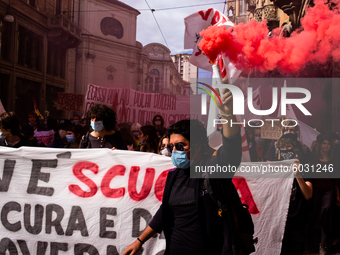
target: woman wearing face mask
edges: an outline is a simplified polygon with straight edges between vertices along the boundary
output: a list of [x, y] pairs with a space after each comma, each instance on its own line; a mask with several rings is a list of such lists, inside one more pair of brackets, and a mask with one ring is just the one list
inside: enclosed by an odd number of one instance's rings
[[168, 148], [168, 146], [170, 142], [169, 136], [167, 134], [162, 137], [161, 138], [159, 142], [158, 149], [158, 154], [166, 156], [171, 157], [171, 153]]
[[79, 144], [82, 136], [83, 134], [83, 130], [82, 126], [78, 125], [71, 125], [67, 128], [66, 139], [68, 143], [64, 148], [79, 148]]
[[166, 132], [167, 130], [164, 126], [164, 120], [162, 116], [160, 115], [155, 115], [152, 121], [153, 126], [156, 128], [157, 134], [159, 138], [163, 136]]
[[5, 112], [1, 114], [0, 115], [0, 146], [4, 146], [16, 148], [27, 145], [27, 141], [24, 136], [20, 133], [20, 125], [15, 113], [13, 112]]
[[[327, 249], [331, 246], [332, 243], [330, 230], [331, 228], [331, 221], [330, 216], [332, 211], [335, 207], [340, 205], [339, 186], [338, 179], [330, 178], [315, 178], [314, 181], [313, 206], [311, 217], [311, 221], [309, 225], [311, 227], [311, 231], [308, 231], [312, 234], [314, 231], [315, 222], [319, 219], [321, 228], [321, 241], [319, 246], [319, 250], [320, 254], [326, 254]], [[339, 172], [339, 166], [336, 158], [334, 157], [332, 140], [330, 136], [320, 134], [317, 138], [317, 151], [314, 156], [313, 165], [315, 169], [330, 169], [332, 166], [334, 172]]]
[[[300, 172], [296, 170], [291, 194], [285, 230], [282, 244], [281, 255], [302, 255], [304, 250], [304, 242], [305, 228], [308, 218], [309, 213], [308, 208], [307, 200], [311, 199], [313, 192], [313, 179], [304, 179]], [[303, 153], [298, 142], [295, 134], [288, 133], [284, 135], [278, 140], [277, 145], [279, 152], [276, 159], [281, 160], [296, 159], [296, 165], [302, 164], [306, 166], [308, 162], [304, 161]]]
[[140, 151], [144, 152], [148, 152], [157, 153], [158, 151], [158, 139], [155, 127], [150, 125], [145, 125], [147, 126], [142, 126], [140, 130], [139, 141], [140, 147]]
[[57, 127], [57, 131], [56, 131], [54, 136], [54, 140], [50, 147], [53, 148], [64, 148], [68, 143], [68, 142], [66, 138], [67, 132], [67, 128], [71, 125], [71, 121], [67, 119], [63, 119], [61, 120], [60, 120], [58, 125]]
[[80, 143], [79, 148], [105, 148], [116, 149], [127, 150], [127, 145], [120, 131], [115, 130], [116, 128], [116, 114], [114, 110], [106, 105], [102, 104], [98, 104], [93, 106], [87, 111], [86, 116], [88, 120], [93, 131], [83, 136]]
[[[226, 219], [218, 216], [216, 204], [207, 192], [202, 179], [190, 177], [190, 165], [194, 170], [196, 166], [203, 167], [229, 164], [236, 167], [240, 164], [242, 151], [240, 134], [238, 125], [223, 124], [223, 146], [220, 147], [215, 156], [211, 156], [206, 131], [198, 120], [182, 120], [172, 125], [169, 129], [170, 141], [169, 148], [172, 152], [171, 159], [176, 168], [169, 171], [164, 190], [162, 204], [157, 212], [143, 233], [138, 237], [136, 241], [128, 246], [122, 254], [136, 255], [145, 242], [157, 233], [164, 231], [166, 246], [165, 255], [170, 254], [183, 255], [232, 254], [230, 235], [230, 225]], [[240, 203], [236, 190], [231, 181], [232, 173], [227, 173], [222, 180], [210, 178], [210, 181], [219, 187], [217, 194], [222, 201], [234, 198]], [[222, 98], [224, 104], [220, 106], [222, 117], [230, 123], [230, 121], [236, 122], [236, 118], [232, 114], [232, 97], [230, 92], [226, 92]]]

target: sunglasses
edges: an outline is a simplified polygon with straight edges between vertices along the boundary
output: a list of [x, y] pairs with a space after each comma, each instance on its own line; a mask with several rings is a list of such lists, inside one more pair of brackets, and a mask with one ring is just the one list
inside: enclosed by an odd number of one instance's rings
[[185, 145], [182, 143], [177, 143], [173, 144], [169, 144], [167, 147], [167, 149], [171, 152], [172, 152], [174, 147], [175, 147], [177, 151], [182, 151], [186, 150], [184, 148]]

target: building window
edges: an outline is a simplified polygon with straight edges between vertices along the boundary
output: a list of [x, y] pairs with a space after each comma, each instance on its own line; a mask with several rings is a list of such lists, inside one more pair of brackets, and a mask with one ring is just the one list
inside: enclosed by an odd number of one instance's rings
[[160, 74], [158, 70], [157, 69], [153, 69], [150, 71], [149, 84], [149, 92], [160, 92], [160, 79], [159, 74]]
[[151, 75], [159, 75], [159, 71], [156, 69], [152, 69], [150, 72]]
[[246, 0], [240, 0], [239, 3], [240, 11], [240, 15], [245, 15], [247, 14], [247, 10], [246, 5], [247, 5], [245, 1]]
[[60, 77], [65, 79], [66, 63], [66, 49], [62, 48], [61, 47], [60, 56]]
[[234, 15], [234, 8], [231, 6], [228, 11], [228, 17], [233, 17]]
[[10, 76], [5, 74], [0, 73], [0, 99], [5, 109], [7, 109], [8, 105], [8, 100], [9, 102], [8, 96], [8, 92]]
[[62, 4], [62, 0], [56, 0], [56, 15], [57, 15], [61, 14]]
[[26, 27], [19, 26], [18, 47], [18, 64], [26, 66], [37, 70], [41, 70], [41, 65], [40, 67], [42, 52], [43, 45], [43, 41], [42, 37], [25, 28]]
[[0, 58], [2, 59], [9, 60], [10, 56], [10, 52], [11, 40], [10, 41], [11, 35], [11, 25], [13, 24], [5, 21], [3, 21], [3, 17], [0, 16]]
[[65, 78], [66, 63], [66, 49], [59, 47], [61, 46], [56, 45], [51, 42], [48, 42], [47, 69], [47, 73], [51, 75], [57, 76], [63, 78]]
[[29, 5], [31, 5], [31, 6], [36, 8], [37, 6], [37, 0], [29, 0]]
[[111, 17], [106, 17], [102, 19], [100, 25], [101, 30], [104, 35], [110, 35], [114, 36], [118, 39], [120, 39], [123, 37], [124, 31], [122, 24], [116, 19]]

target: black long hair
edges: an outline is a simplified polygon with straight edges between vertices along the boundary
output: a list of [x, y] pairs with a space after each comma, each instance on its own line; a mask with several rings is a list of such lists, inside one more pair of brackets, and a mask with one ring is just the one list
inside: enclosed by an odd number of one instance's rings
[[147, 126], [142, 126], [140, 130], [143, 134], [144, 136], [148, 136], [147, 140], [146, 141], [146, 147], [145, 145], [142, 149], [142, 151], [146, 152], [148, 150], [157, 153], [158, 147], [158, 139], [157, 132], [155, 127], [151, 125], [145, 125]]

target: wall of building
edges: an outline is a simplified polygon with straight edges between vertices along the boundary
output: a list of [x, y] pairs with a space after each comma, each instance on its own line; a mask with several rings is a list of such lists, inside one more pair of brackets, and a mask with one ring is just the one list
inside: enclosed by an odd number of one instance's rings
[[[68, 91], [68, 71], [67, 52], [69, 48], [74, 47], [81, 38], [77, 36], [78, 28], [66, 15], [71, 17], [72, 9], [72, 0], [63, 0], [58, 14], [55, 3], [60, 0], [33, 1], [11, 0], [10, 4], [14, 18], [14, 22], [7, 22], [3, 20], [9, 1], [0, 1], [1, 50], [0, 63], [0, 88], [0, 97], [7, 111], [15, 111], [23, 123], [26, 119], [27, 113], [33, 110], [33, 98], [34, 98], [40, 111], [44, 113], [46, 109], [58, 117], [63, 116], [63, 112], [57, 111], [55, 103], [59, 92]], [[66, 31], [67, 37], [61, 36], [64, 35], [62, 31]], [[60, 15], [63, 11], [65, 15]]]
[[[174, 67], [170, 57], [170, 51], [164, 46], [157, 43], [144, 46], [136, 40], [136, 36], [137, 18], [140, 13], [135, 9], [120, 2], [112, 0], [85, 0], [80, 3], [80, 25], [83, 29], [82, 38], [82, 43], [76, 50], [75, 68], [69, 75], [69, 80], [75, 80], [74, 92], [80, 94], [86, 94], [88, 84], [93, 84], [106, 87], [129, 88], [150, 93], [183, 93], [183, 88], [177, 88], [178, 86], [183, 87], [182, 80], [178, 80], [179, 75]], [[157, 70], [158, 74], [151, 73], [152, 70]]]

